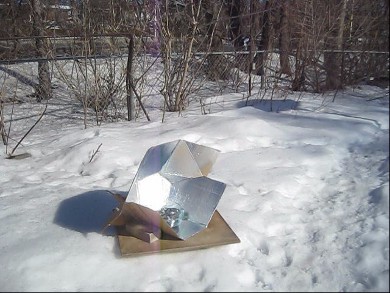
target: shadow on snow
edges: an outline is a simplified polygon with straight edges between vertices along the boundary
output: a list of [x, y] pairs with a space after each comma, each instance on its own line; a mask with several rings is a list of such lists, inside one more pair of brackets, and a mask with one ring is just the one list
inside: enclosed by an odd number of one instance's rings
[[[92, 232], [101, 233], [105, 225], [112, 215], [114, 209], [118, 206], [118, 202], [114, 198], [107, 190], [98, 190], [94, 191], [89, 191], [64, 200], [60, 204], [55, 215], [53, 222], [62, 227], [77, 231], [84, 234]], [[104, 231], [104, 235], [114, 235], [115, 233], [114, 229], [110, 227]], [[123, 192], [114, 191], [117, 193], [123, 194]]]
[[278, 100], [278, 99], [269, 100], [261, 99], [253, 99], [255, 100], [241, 101], [237, 103], [237, 107], [241, 108], [242, 107], [249, 106], [268, 112], [274, 112], [287, 111], [295, 109], [299, 106], [299, 102], [289, 99]]

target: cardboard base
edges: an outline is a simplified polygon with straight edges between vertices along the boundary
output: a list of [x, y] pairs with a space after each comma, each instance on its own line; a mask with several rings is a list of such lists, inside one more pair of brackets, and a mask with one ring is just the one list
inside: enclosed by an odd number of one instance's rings
[[208, 227], [191, 237], [185, 240], [177, 239], [172, 240], [170, 239], [159, 239], [150, 243], [131, 236], [125, 235], [119, 228], [117, 236], [120, 250], [122, 256], [131, 256], [161, 252], [167, 252], [186, 251], [206, 248], [214, 246], [236, 243], [240, 243], [240, 240], [218, 212], [219, 211], [215, 211], [208, 225]]

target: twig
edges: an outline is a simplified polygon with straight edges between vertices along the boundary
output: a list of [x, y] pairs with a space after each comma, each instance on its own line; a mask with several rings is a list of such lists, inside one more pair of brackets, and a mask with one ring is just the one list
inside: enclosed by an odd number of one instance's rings
[[377, 96], [379, 97], [374, 97], [367, 100], [369, 101], [373, 101], [374, 100], [386, 98], [386, 96]]
[[89, 163], [91, 163], [93, 159], [98, 152], [102, 144], [101, 142], [100, 144], [96, 150], [96, 152], [95, 150], [91, 157], [89, 161]]
[[38, 119], [24, 135], [19, 141], [13, 149], [9, 155], [10, 156], [12, 156], [14, 152], [20, 144], [27, 136], [38, 123], [41, 120], [45, 113], [47, 108], [47, 103], [45, 107], [45, 108]]
[[4, 145], [7, 145], [7, 137], [5, 128], [4, 119], [3, 111], [4, 107], [1, 99], [0, 101], [0, 132], [2, 139]]
[[133, 91], [143, 111], [148, 121], [151, 121], [149, 116], [141, 100], [141, 98], [137, 92], [135, 87], [133, 83], [131, 81], [129, 84]]
[[[11, 127], [13, 119], [13, 116], [15, 104], [15, 98], [14, 100], [13, 98], [10, 120], [8, 131], [6, 134], [6, 145], [5, 143], [6, 150], [6, 154], [8, 151], [8, 144], [10, 137]], [[16, 84], [16, 88], [17, 90], [18, 84], [18, 80]], [[14, 98], [16, 97], [16, 91], [14, 93]]]

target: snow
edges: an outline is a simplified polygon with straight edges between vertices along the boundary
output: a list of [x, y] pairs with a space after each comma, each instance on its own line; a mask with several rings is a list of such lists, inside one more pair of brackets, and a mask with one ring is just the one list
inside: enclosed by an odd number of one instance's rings
[[[156, 107], [150, 109], [151, 122], [141, 119], [129, 122], [121, 121], [84, 128], [82, 120], [74, 118], [74, 111], [79, 105], [68, 100], [56, 89], [57, 98], [49, 102], [47, 114], [25, 139], [15, 154], [30, 153], [30, 157], [7, 159], [5, 146], [1, 144], [0, 165], [0, 285], [1, 291], [313, 291], [389, 291], [389, 90], [365, 85], [338, 92], [323, 95], [291, 92], [286, 98], [261, 101], [253, 97], [247, 107], [241, 94], [234, 93], [211, 96], [204, 100], [208, 114], [203, 116], [199, 103], [194, 103], [180, 115], [169, 112], [162, 123], [162, 112]], [[117, 203], [108, 191], [118, 192], [126, 196], [143, 156], [150, 147], [179, 138], [221, 150], [209, 176], [228, 185], [216, 208], [240, 239], [238, 243], [185, 252], [160, 253], [131, 257], [121, 257], [114, 229], [103, 235], [101, 231]], [[14, 106], [14, 121], [11, 127], [11, 136], [17, 141], [28, 129], [45, 106], [22, 97], [31, 92], [31, 85], [20, 83], [16, 96], [25, 101]], [[17, 79], [0, 69], [0, 80], [4, 81], [3, 92], [13, 96], [12, 85]], [[5, 105], [6, 127], [9, 126], [11, 103]], [[32, 68], [26, 68], [21, 73], [32, 79]]]

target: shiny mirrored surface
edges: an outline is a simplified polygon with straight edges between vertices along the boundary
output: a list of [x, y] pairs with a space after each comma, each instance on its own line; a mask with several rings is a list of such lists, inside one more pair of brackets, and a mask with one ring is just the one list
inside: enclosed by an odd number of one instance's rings
[[150, 148], [146, 153], [140, 165], [129, 191], [126, 202], [134, 202], [142, 206], [159, 212], [161, 217], [176, 233], [178, 238], [185, 239], [206, 228], [226, 187], [224, 183], [206, 177], [215, 161], [219, 151], [211, 148], [188, 142], [184, 140], [177, 140]]

